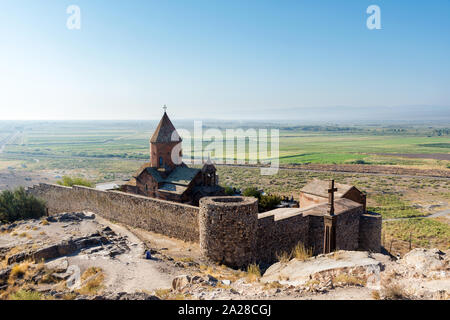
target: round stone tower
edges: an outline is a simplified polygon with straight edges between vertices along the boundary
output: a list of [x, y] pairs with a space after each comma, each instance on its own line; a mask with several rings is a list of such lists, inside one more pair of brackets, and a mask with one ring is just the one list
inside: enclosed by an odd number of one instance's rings
[[243, 267], [253, 262], [256, 248], [258, 205], [257, 199], [252, 197], [230, 197], [205, 197], [200, 200], [199, 222], [200, 244], [200, 248], [203, 256], [215, 262], [221, 263], [233, 267]]

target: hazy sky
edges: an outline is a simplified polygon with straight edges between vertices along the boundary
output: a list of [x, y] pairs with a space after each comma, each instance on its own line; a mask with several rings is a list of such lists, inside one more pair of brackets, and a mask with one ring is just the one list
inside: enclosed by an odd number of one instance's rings
[[[291, 110], [288, 116], [301, 114], [303, 108], [331, 108], [348, 107], [374, 109], [381, 107], [416, 106], [439, 106], [444, 109], [450, 107], [450, 1], [348, 0], [341, 1], [191, 0], [126, 1], [122, 0], [46, 0], [2, 0], [0, 8], [0, 97], [1, 119], [155, 119], [160, 117], [162, 104], [167, 104], [172, 118], [273, 118], [285, 110]], [[376, 3], [381, 9], [381, 30], [370, 30], [366, 27], [367, 7]], [[69, 30], [66, 26], [68, 5], [78, 5], [81, 10], [81, 30]]]

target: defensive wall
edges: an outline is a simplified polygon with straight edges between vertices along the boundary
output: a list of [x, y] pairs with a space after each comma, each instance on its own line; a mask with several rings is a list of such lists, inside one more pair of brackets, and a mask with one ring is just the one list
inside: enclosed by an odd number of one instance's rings
[[199, 237], [198, 222], [198, 207], [137, 195], [116, 191], [104, 191], [80, 186], [66, 187], [58, 185], [46, 184], [42, 184], [28, 188], [28, 192], [46, 201], [49, 213], [51, 213], [89, 210], [107, 219], [158, 233], [186, 241], [198, 242]]
[[[199, 242], [203, 256], [213, 261], [236, 267], [244, 266], [254, 262], [273, 262], [279, 252], [290, 252], [299, 242], [308, 248], [312, 248], [315, 255], [323, 252], [324, 234], [324, 215], [327, 209], [327, 203], [305, 208], [289, 208], [277, 209], [263, 213], [258, 213], [257, 198], [241, 197], [206, 197], [201, 199], [198, 207], [169, 201], [116, 191], [103, 191], [79, 186], [69, 187], [47, 184], [41, 184], [27, 189], [28, 192], [46, 201], [49, 213], [90, 210], [105, 218], [186, 241]], [[379, 252], [381, 248], [381, 216], [374, 214], [365, 213], [362, 205], [348, 199], [343, 198], [335, 200], [336, 250], [366, 250]]]

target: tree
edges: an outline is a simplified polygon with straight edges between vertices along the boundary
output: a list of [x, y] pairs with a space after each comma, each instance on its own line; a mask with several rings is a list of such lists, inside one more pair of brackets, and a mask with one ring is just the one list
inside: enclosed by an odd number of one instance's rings
[[22, 219], [36, 219], [46, 215], [46, 209], [45, 202], [26, 192], [24, 188], [20, 187], [13, 191], [7, 190], [0, 193], [0, 221], [5, 223], [14, 221]]

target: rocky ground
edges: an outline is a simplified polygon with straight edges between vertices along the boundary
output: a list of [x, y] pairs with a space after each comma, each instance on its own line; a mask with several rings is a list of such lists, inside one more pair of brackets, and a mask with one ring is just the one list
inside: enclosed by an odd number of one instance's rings
[[64, 213], [37, 220], [29, 220], [0, 226], [0, 299], [217, 299], [438, 299], [449, 299], [450, 285], [450, 253], [437, 250], [415, 249], [398, 259], [387, 255], [364, 252], [353, 252], [339, 251], [331, 254], [308, 258], [286, 260], [261, 269], [255, 265], [246, 270], [237, 270], [205, 261], [201, 258], [198, 244], [187, 243], [142, 230], [130, 228], [110, 222], [91, 213]]

